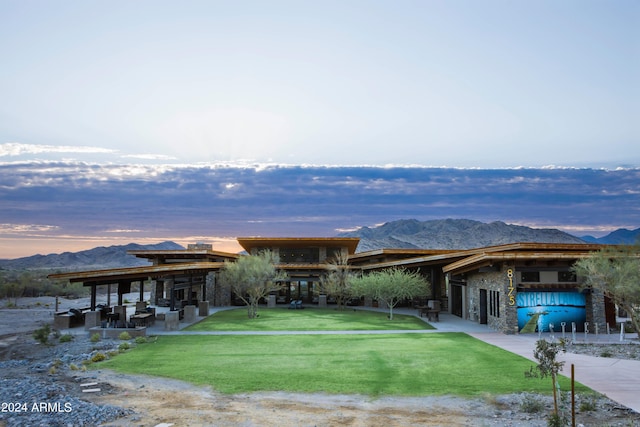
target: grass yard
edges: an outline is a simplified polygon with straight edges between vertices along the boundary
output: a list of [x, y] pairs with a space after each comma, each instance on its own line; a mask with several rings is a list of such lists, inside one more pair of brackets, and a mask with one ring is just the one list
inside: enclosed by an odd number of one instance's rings
[[291, 310], [283, 308], [260, 309], [258, 319], [247, 319], [247, 308], [242, 308], [220, 311], [185, 329], [187, 331], [280, 331], [287, 330], [292, 331], [347, 330], [409, 330], [434, 329], [431, 325], [414, 316], [394, 314], [394, 319], [389, 321], [387, 312], [348, 309], [340, 310], [328, 308], [324, 309], [312, 307], [301, 310]]
[[[97, 366], [118, 371], [174, 378], [197, 384], [211, 385], [214, 389], [226, 393], [265, 391], [352, 393], [374, 396], [387, 395], [402, 395], [409, 396], [450, 394], [464, 396], [472, 396], [487, 393], [496, 394], [527, 391], [551, 394], [550, 379], [528, 379], [523, 375], [534, 363], [521, 357], [482, 342], [462, 333], [433, 333], [429, 334], [313, 335], [262, 335], [258, 336], [210, 335], [159, 336], [155, 342], [140, 345]], [[565, 391], [569, 386], [569, 379], [561, 378], [561, 386]], [[589, 390], [579, 384], [578, 390]]]

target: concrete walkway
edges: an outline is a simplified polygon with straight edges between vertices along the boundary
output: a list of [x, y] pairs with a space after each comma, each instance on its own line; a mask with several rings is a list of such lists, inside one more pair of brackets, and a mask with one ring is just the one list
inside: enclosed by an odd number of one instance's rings
[[[490, 330], [487, 326], [463, 319], [447, 313], [441, 313], [439, 322], [431, 322], [435, 330], [403, 331], [279, 331], [275, 332], [253, 331], [238, 332], [220, 331], [213, 332], [164, 331], [164, 322], [158, 321], [147, 330], [148, 335], [252, 335], [333, 334], [370, 334], [463, 332], [487, 343], [534, 361], [533, 354], [537, 340], [541, 338], [551, 339], [549, 334], [531, 334], [507, 335]], [[568, 378], [571, 374], [571, 364], [575, 366], [575, 380], [635, 411], [640, 413], [640, 360], [629, 360], [595, 357], [570, 353], [563, 353], [560, 358], [565, 362], [563, 373]], [[618, 335], [599, 335], [599, 342], [620, 343]], [[575, 341], [582, 342], [586, 339], [591, 343], [597, 339], [593, 334], [586, 337], [582, 333]], [[396, 309], [393, 313], [416, 315], [416, 309]], [[210, 314], [220, 311], [239, 307], [210, 308]], [[185, 328], [190, 325], [180, 322], [180, 328]], [[638, 339], [636, 334], [626, 337]], [[378, 311], [387, 311], [380, 309], [372, 309]], [[204, 318], [198, 317], [197, 322]]]
[[[569, 378], [571, 374], [571, 365], [574, 364], [575, 380], [621, 404], [640, 413], [640, 360], [627, 360], [611, 358], [596, 357], [566, 352], [558, 358], [565, 363], [562, 373]], [[533, 353], [539, 334], [507, 335], [495, 332], [469, 332], [470, 335], [489, 344], [496, 346], [534, 361]], [[550, 338], [547, 334], [543, 334], [542, 338]]]

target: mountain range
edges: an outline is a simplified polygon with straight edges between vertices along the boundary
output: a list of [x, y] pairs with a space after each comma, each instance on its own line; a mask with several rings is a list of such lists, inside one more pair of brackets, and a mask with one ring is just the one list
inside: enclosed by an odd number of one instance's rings
[[512, 225], [499, 221], [488, 223], [465, 219], [448, 219], [424, 221], [410, 219], [388, 222], [375, 228], [363, 227], [355, 231], [340, 234], [341, 237], [359, 237], [360, 241], [357, 251], [359, 252], [383, 248], [401, 248], [460, 249], [467, 249], [518, 242], [573, 243], [585, 243], [582, 239], [556, 229], [536, 229], [524, 226]]
[[134, 257], [126, 252], [130, 250], [161, 250], [184, 249], [184, 247], [174, 242], [166, 241], [161, 243], [149, 245], [143, 245], [132, 243], [126, 245], [102, 246], [87, 250], [76, 252], [66, 252], [58, 254], [38, 255], [8, 260], [0, 260], [0, 269], [14, 270], [31, 269], [54, 270], [77, 270], [84, 269], [88, 270], [95, 269], [142, 266], [150, 264], [147, 260]]
[[640, 236], [640, 228], [633, 230], [629, 230], [622, 228], [624, 229], [619, 229], [607, 235], [600, 238], [596, 238], [592, 236], [582, 236], [581, 239], [588, 243], [611, 244], [633, 244], [637, 243]]
[[[467, 249], [519, 242], [627, 244], [635, 244], [640, 234], [640, 228], [634, 230], [620, 229], [600, 238], [589, 236], [577, 237], [556, 229], [540, 229], [508, 224], [499, 221], [488, 223], [465, 219], [448, 219], [424, 221], [413, 219], [388, 222], [378, 227], [363, 227], [351, 232], [341, 233], [336, 237], [357, 237], [361, 239], [356, 252], [387, 248]], [[148, 265], [148, 261], [126, 254], [130, 250], [163, 250], [184, 249], [184, 247], [172, 241], [166, 241], [158, 244], [148, 245], [130, 244], [96, 248], [77, 252], [65, 252], [60, 254], [38, 255], [8, 260], [0, 260], [0, 269], [15, 270], [27, 269], [58, 270], [84, 270]]]

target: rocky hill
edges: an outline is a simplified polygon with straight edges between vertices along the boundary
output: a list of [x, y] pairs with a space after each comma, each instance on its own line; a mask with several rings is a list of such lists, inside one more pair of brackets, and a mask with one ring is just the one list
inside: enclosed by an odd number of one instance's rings
[[637, 243], [640, 236], [640, 227], [634, 230], [630, 230], [622, 228], [615, 231], [605, 236], [598, 238], [591, 236], [583, 236], [580, 238], [589, 243], [608, 244], [620, 244], [631, 245]]
[[507, 224], [499, 221], [488, 223], [465, 219], [449, 219], [425, 221], [410, 219], [389, 222], [374, 228], [364, 227], [354, 232], [342, 233], [339, 237], [357, 237], [361, 239], [357, 251], [359, 252], [383, 248], [418, 248], [441, 249], [468, 249], [487, 246], [519, 242], [570, 243], [585, 243], [582, 239], [556, 229], [536, 229], [528, 227]]
[[184, 249], [184, 247], [174, 242], [166, 241], [158, 244], [144, 245], [132, 243], [125, 245], [118, 245], [106, 247], [98, 247], [88, 250], [76, 252], [65, 252], [60, 254], [38, 255], [8, 260], [0, 260], [0, 268], [10, 270], [38, 269], [55, 270], [70, 270], [130, 267], [150, 264], [147, 260], [137, 258], [126, 253], [130, 250], [161, 250]]

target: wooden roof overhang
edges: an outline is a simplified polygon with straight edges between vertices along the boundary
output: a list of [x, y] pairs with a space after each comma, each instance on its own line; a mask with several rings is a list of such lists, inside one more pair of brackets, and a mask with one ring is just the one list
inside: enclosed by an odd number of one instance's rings
[[334, 248], [341, 247], [346, 247], [349, 254], [354, 254], [360, 239], [358, 238], [320, 237], [311, 238], [305, 237], [296, 238], [286, 237], [274, 238], [258, 237], [243, 237], [236, 240], [249, 254], [253, 248], [268, 248], [277, 247], [292, 248], [315, 247], [330, 247]]
[[48, 276], [50, 279], [65, 280], [72, 282], [82, 282], [85, 286], [89, 286], [105, 284], [111, 284], [123, 281], [134, 281], [145, 280], [149, 278], [155, 279], [176, 276], [206, 274], [212, 271], [216, 271], [220, 269], [224, 266], [224, 262], [195, 262], [193, 263], [169, 264], [154, 266], [149, 266], [122, 268], [76, 272], [52, 274]]
[[499, 262], [523, 263], [533, 261], [565, 261], [570, 263], [587, 256], [592, 251], [550, 252], [519, 251], [514, 252], [482, 253], [473, 255], [447, 265], [443, 267], [443, 273], [449, 273], [460, 274], [475, 270], [480, 268], [489, 266]]
[[130, 250], [126, 252], [139, 258], [144, 258], [152, 260], [156, 259], [165, 261], [170, 260], [201, 259], [207, 259], [212, 261], [218, 258], [233, 260], [238, 260], [239, 254], [220, 251], [201, 249], [190, 249], [186, 250]]
[[[462, 250], [431, 250], [432, 255], [426, 256], [420, 256], [359, 266], [364, 270], [372, 270], [397, 266], [406, 267], [425, 265], [442, 265], [444, 273], [450, 272], [461, 273], [471, 271], [478, 268], [490, 265], [494, 262], [518, 259], [524, 261], [547, 260], [562, 260], [573, 261], [583, 257], [591, 252], [601, 249], [604, 245], [592, 244], [572, 244], [520, 242], [486, 247]], [[370, 251], [372, 256], [384, 254], [385, 249], [384, 250]], [[392, 254], [396, 250], [387, 250]]]
[[459, 252], [459, 250], [435, 249], [393, 249], [385, 248], [356, 253], [349, 256], [349, 263], [353, 265], [363, 265], [363, 263], [374, 261], [377, 259], [385, 259], [384, 262], [397, 259], [401, 259], [432, 256]]

